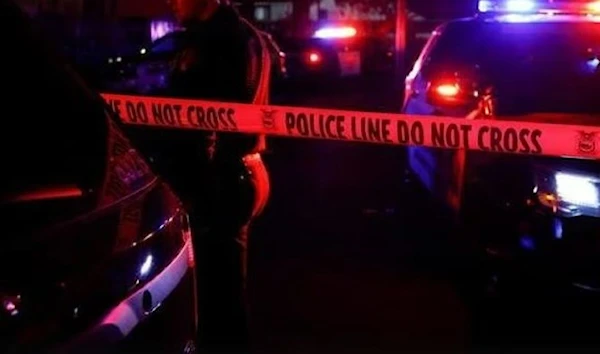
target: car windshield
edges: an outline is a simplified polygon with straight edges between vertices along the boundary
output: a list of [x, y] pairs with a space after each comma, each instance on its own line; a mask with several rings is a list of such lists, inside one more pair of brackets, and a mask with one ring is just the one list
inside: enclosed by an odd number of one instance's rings
[[583, 23], [567, 22], [546, 23], [465, 21], [450, 24], [443, 33], [428, 59], [435, 65], [450, 66], [461, 65], [478, 66], [484, 81], [492, 85], [496, 93], [498, 114], [519, 114], [535, 112], [580, 113], [600, 113], [600, 101], [597, 97], [600, 87], [600, 75], [598, 70], [600, 51], [600, 23], [587, 22]]

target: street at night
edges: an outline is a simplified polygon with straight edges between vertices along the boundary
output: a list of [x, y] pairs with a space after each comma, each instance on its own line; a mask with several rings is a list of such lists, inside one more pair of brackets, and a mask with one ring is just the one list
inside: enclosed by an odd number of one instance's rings
[[597, 352], [600, 347], [600, 238], [600, 100], [600, 1], [500, 0], [166, 0], [0, 0], [7, 61], [0, 68], [6, 88], [3, 107], [23, 107], [14, 117], [8, 113], [0, 150], [5, 180], [0, 186], [0, 211], [4, 245], [0, 250], [0, 353], [47, 352], [57, 354], [96, 353], [263, 354], [449, 352]]
[[[264, 216], [258, 221], [251, 245], [251, 282], [253, 342], [258, 352], [320, 353], [411, 352], [463, 352], [469, 350], [536, 348], [587, 347], [595, 343], [594, 326], [571, 322], [581, 310], [550, 297], [523, 297], [505, 301], [501, 308], [476, 308], [460, 289], [460, 265], [464, 263], [449, 241], [449, 223], [441, 218], [423, 190], [406, 173], [406, 163], [403, 149], [358, 143], [354, 144], [305, 140], [270, 139], [271, 152], [265, 158], [272, 177], [272, 197]], [[275, 104], [371, 111], [392, 112], [399, 110], [402, 94], [396, 91], [391, 77], [371, 77], [346, 83], [275, 98]], [[592, 315], [593, 307], [583, 307]]]

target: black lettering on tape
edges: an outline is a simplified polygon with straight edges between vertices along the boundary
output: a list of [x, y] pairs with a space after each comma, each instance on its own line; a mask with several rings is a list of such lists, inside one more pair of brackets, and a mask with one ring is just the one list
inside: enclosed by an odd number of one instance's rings
[[357, 131], [356, 121], [356, 117], [352, 115], [351, 120], [351, 136], [353, 140], [363, 140], [359, 138]]
[[345, 130], [345, 116], [341, 115], [335, 117], [336, 125], [336, 130], [338, 138], [343, 139], [347, 139], [346, 133]]
[[135, 123], [139, 122], [138, 121], [137, 114], [135, 106], [132, 102], [128, 101], [127, 101], [125, 105], [126, 105], [127, 116], [128, 116], [130, 122]]
[[327, 116], [323, 125], [324, 130], [327, 136], [333, 138], [340, 135], [333, 129], [333, 125], [336, 119], [336, 116], [332, 115], [328, 115], [330, 116]]
[[524, 153], [527, 154], [531, 152], [531, 148], [529, 140], [530, 134], [531, 136], [531, 132], [530, 130], [525, 128], [526, 129], [521, 129], [518, 134], [519, 136], [519, 144], [521, 147], [519, 151], [520, 153]]
[[295, 116], [294, 114], [290, 112], [286, 112], [285, 117], [285, 123], [286, 129], [288, 134], [292, 134], [292, 132], [295, 128]]
[[138, 102], [136, 106], [136, 117], [143, 123], [148, 123], [148, 116], [144, 102]]
[[491, 151], [496, 152], [503, 152], [502, 143], [502, 132], [499, 128], [493, 127], [489, 130], [491, 131], [490, 144]]
[[393, 141], [390, 137], [391, 133], [390, 129], [391, 121], [388, 119], [383, 119], [382, 122], [382, 136], [383, 142], [388, 143], [392, 143]]
[[195, 127], [199, 127], [198, 121], [197, 112], [198, 107], [194, 106], [188, 106], [187, 111], [187, 115], [186, 113], [187, 120], [190, 126]]
[[235, 119], [235, 109], [231, 108], [228, 108], [226, 114], [227, 118], [227, 122], [228, 121], [232, 131], [238, 131], [238, 128], [237, 123]]
[[208, 129], [208, 127], [206, 121], [206, 113], [203, 107], [198, 106], [196, 107], [198, 122], [198, 126], [202, 129]]
[[410, 137], [413, 145], [423, 145], [425, 137], [424, 136], [424, 128], [421, 122], [417, 121], [415, 121], [411, 126], [410, 133]]
[[366, 118], [367, 128], [367, 139], [370, 141], [376, 141], [380, 142], [383, 141], [382, 132], [382, 128], [380, 120], [376, 119]]
[[462, 146], [467, 149], [469, 149], [470, 148], [469, 143], [469, 136], [471, 129], [472, 131], [472, 127], [471, 125], [463, 124], [459, 126], [461, 127], [460, 128], [462, 133], [463, 142]]
[[174, 104], [176, 105], [173, 105], [173, 110], [174, 110], [177, 123], [180, 126], [185, 126], [183, 122], [181, 113], [182, 107], [182, 106], [178, 104]]
[[486, 139], [486, 135], [489, 133], [490, 129], [488, 126], [482, 126], [479, 130], [477, 136], [477, 145], [480, 150], [485, 151], [489, 151], [490, 147], [486, 144], [485, 145]]
[[433, 146], [438, 147], [446, 147], [445, 137], [444, 133], [445, 131], [445, 127], [444, 123], [440, 123], [439, 126], [437, 123], [433, 122], [431, 126], [431, 130], [432, 142]]
[[412, 133], [407, 122], [402, 120], [398, 120], [400, 121], [397, 121], [397, 128], [398, 142], [402, 144], [409, 144], [411, 139], [410, 135], [412, 135]]
[[534, 149], [530, 152], [533, 154], [541, 154], [543, 150], [541, 145], [539, 141], [542, 135], [542, 131], [538, 129], [534, 129], [531, 134], [531, 138]]
[[218, 116], [217, 112], [213, 107], [209, 107], [206, 111], [207, 121], [209, 127], [213, 130], [218, 130], [219, 127], [218, 122]]
[[391, 133], [390, 127], [391, 123], [389, 120], [369, 117], [362, 117], [358, 118], [352, 115], [351, 120], [351, 135], [354, 140], [374, 142], [392, 142], [390, 137]]
[[109, 100], [108, 103], [111, 108], [115, 114], [121, 117], [122, 116], [121, 107], [122, 102], [119, 100]]
[[161, 125], [165, 125], [163, 114], [162, 105], [160, 104], [152, 104], [152, 114], [154, 122]]
[[181, 106], [177, 105], [154, 103], [152, 106], [152, 113], [153, 119], [157, 124], [162, 125], [176, 126], [178, 123], [182, 125], [182, 121], [180, 115], [181, 110]]
[[220, 127], [224, 130], [230, 130], [229, 125], [226, 119], [226, 109], [221, 107], [217, 110], [218, 122]]
[[163, 107], [164, 121], [169, 125], [174, 126], [176, 122], [175, 112], [174, 111], [173, 106], [169, 104], [165, 104]]
[[503, 142], [503, 146], [505, 150], [505, 151], [513, 153], [517, 151], [519, 147], [518, 134], [516, 130], [512, 128], [508, 128], [504, 133]]
[[309, 134], [309, 126], [307, 114], [301, 113], [297, 115], [296, 120], [296, 127], [298, 132], [303, 136], [308, 136]]
[[[319, 125], [316, 121], [315, 123], [315, 117], [312, 113], [308, 115], [308, 134], [313, 137], [318, 138], [323, 137], [322, 133], [324, 129], [323, 128], [322, 119], [318, 119], [320, 120]], [[320, 127], [320, 130], [318, 129], [317, 128], [317, 123]], [[319, 116], [319, 118], [322, 118], [322, 116]]]
[[458, 148], [460, 143], [460, 132], [457, 125], [455, 124], [449, 124], [446, 130], [445, 137], [447, 138], [445, 139], [449, 147], [454, 148]]

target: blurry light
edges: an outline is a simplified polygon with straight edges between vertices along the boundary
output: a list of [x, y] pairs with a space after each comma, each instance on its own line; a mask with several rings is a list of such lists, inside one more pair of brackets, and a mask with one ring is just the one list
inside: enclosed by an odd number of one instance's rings
[[147, 51], [146, 48], [142, 48], [140, 51], [140, 54], [146, 54]]
[[112, 64], [114, 62], [113, 58], [109, 58], [108, 61], [109, 64]]
[[480, 0], [478, 4], [478, 10], [481, 12], [487, 12], [493, 9], [493, 5], [492, 1], [488, 0]]
[[520, 244], [523, 249], [530, 250], [534, 250], [535, 248], [535, 243], [534, 239], [530, 236], [529, 235], [525, 235], [520, 238]]
[[17, 296], [6, 296], [3, 301], [2, 304], [5, 312], [6, 312], [12, 316], [15, 316], [19, 314], [19, 306], [21, 301], [21, 297], [19, 295]]
[[6, 311], [11, 312], [15, 310], [16, 308], [16, 306], [12, 301], [8, 300], [4, 302], [4, 307]]
[[444, 85], [440, 85], [435, 88], [436, 93], [440, 95], [440, 96], [449, 97], [453, 97], [458, 95], [460, 90], [459, 86], [455, 84], [442, 84]]
[[151, 41], [153, 42], [171, 32], [175, 30], [175, 24], [169, 21], [160, 20], [156, 21], [156, 20], [151, 22], [150, 27], [150, 31]]
[[116, 62], [121, 62], [122, 60], [122, 58], [121, 57], [117, 57], [116, 60]]
[[320, 62], [321, 61], [321, 57], [318, 53], [314, 52], [310, 52], [308, 56], [308, 58], [309, 62], [315, 64]]
[[314, 35], [315, 38], [320, 38], [324, 39], [333, 38], [348, 38], [353, 37], [358, 33], [354, 27], [328, 27], [317, 30]]
[[534, 2], [530, 0], [508, 0], [506, 4], [506, 6], [508, 11], [521, 12], [525, 12], [533, 10], [535, 6]]
[[562, 222], [560, 219], [556, 218], [557, 219], [554, 219], [555, 238], [558, 239], [562, 239], [563, 235], [563, 227]]
[[152, 255], [148, 255], [141, 267], [140, 270], [140, 275], [144, 276], [145, 275], [149, 272], [151, 268], [153, 263], [153, 259]]
[[516, 14], [510, 14], [503, 17], [503, 20], [510, 23], [520, 23], [529, 22], [533, 19], [530, 15]]
[[586, 62], [586, 68], [585, 68], [588, 73], [593, 74], [597, 72], [598, 70], [598, 66], [600, 65], [600, 61], [598, 58], [594, 58], [587, 61]]
[[593, 2], [587, 5], [587, 7], [590, 12], [599, 13], [600, 13], [600, 1], [595, 1], [597, 2]]
[[555, 176], [557, 194], [560, 200], [564, 202], [580, 206], [593, 207], [600, 207], [600, 201], [598, 193], [598, 189], [594, 182], [590, 177], [564, 173], [557, 173]]

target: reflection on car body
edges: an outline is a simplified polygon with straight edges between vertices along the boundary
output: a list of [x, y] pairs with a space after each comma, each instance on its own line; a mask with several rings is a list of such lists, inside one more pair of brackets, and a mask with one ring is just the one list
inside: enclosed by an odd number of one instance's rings
[[[27, 18], [11, 2], [1, 1], [0, 11], [7, 16], [0, 26], [6, 30], [5, 42], [16, 50], [3, 70], [3, 81], [12, 88], [3, 97], [4, 105], [18, 105], [24, 108], [18, 116], [3, 115], [8, 120], [2, 131], [5, 135], [0, 144], [5, 178], [0, 191], [0, 211], [4, 239], [0, 260], [0, 295], [2, 307], [0, 311], [0, 350], [5, 353], [50, 351], [63, 352], [112, 351], [119, 349], [129, 352], [193, 352], [196, 333], [195, 282], [191, 236], [186, 213], [179, 200], [165, 183], [152, 172], [150, 167], [121, 132], [118, 121], [112, 118], [103, 100], [86, 89], [78, 78], [34, 35]], [[29, 81], [21, 79], [24, 72], [28, 73]], [[29, 65], [31, 58], [35, 58], [36, 65]]]
[[[482, 14], [474, 18], [452, 21], [439, 27], [424, 49], [406, 81], [406, 94], [403, 111], [408, 114], [450, 116], [463, 119], [473, 112], [486, 108], [488, 118], [597, 126], [600, 122], [600, 101], [596, 98], [600, 86], [599, 61], [600, 49], [600, 24], [585, 14], [561, 14], [557, 7], [553, 13], [510, 14], [497, 12]], [[574, 285], [579, 288], [600, 290], [600, 274], [597, 270], [599, 250], [588, 242], [600, 231], [600, 167], [596, 161], [538, 157], [431, 149], [411, 147], [408, 154], [410, 168], [420, 182], [450, 210], [476, 250], [482, 252], [493, 270], [506, 269], [508, 265], [522, 265], [514, 275], [530, 273], [538, 280], [549, 280], [553, 284]], [[498, 135], [491, 131], [482, 136], [481, 145], [495, 152], [528, 151], [536, 150], [534, 131], [527, 135]], [[589, 132], [583, 130], [579, 144], [582, 149], [595, 149], [586, 135], [596, 130], [590, 126]]]

